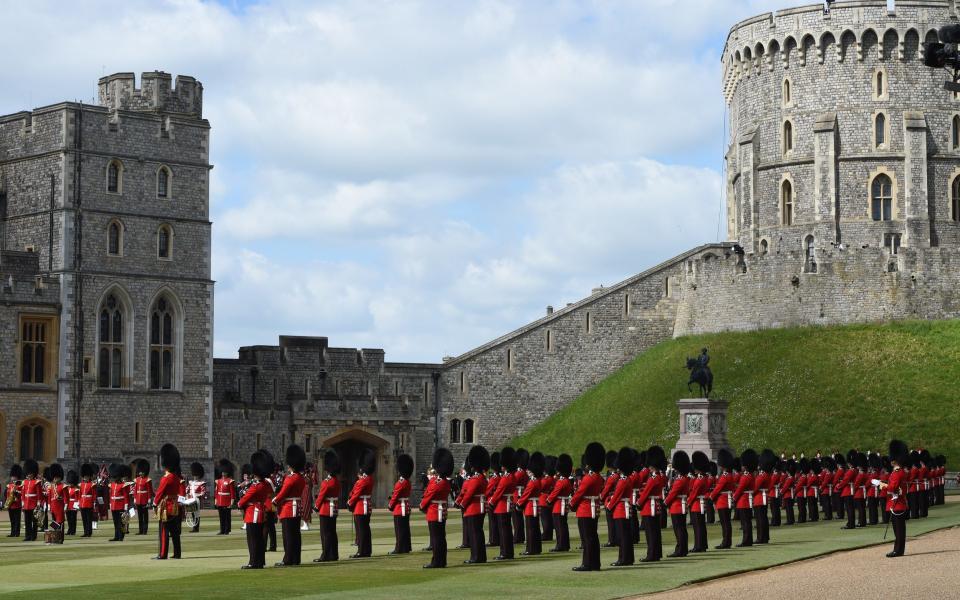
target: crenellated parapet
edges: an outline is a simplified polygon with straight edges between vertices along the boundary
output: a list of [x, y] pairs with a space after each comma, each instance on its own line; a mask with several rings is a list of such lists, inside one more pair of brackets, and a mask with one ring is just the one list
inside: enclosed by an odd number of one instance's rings
[[203, 85], [193, 77], [182, 75], [177, 76], [175, 82], [170, 74], [160, 71], [152, 71], [141, 74], [141, 87], [137, 89], [134, 72], [117, 73], [103, 77], [98, 82], [99, 105], [115, 110], [146, 111], [191, 115], [199, 119], [202, 115], [202, 99]]

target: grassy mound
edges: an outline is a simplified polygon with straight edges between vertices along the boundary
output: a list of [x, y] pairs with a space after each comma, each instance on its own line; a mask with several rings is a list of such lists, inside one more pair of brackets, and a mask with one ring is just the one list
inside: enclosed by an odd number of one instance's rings
[[946, 455], [955, 469], [960, 455], [960, 320], [785, 329], [703, 335], [674, 339], [653, 348], [511, 443], [550, 452], [568, 452], [577, 459], [588, 441], [597, 440], [614, 449], [626, 444], [641, 448], [657, 442], [669, 450], [677, 440], [679, 416], [675, 400], [697, 395], [686, 390], [685, 357], [697, 355], [701, 347], [709, 347], [715, 380], [714, 397], [729, 400], [728, 438], [735, 448], [752, 447], [812, 452], [850, 447], [884, 449], [891, 436], [903, 437], [910, 445], [923, 445]]

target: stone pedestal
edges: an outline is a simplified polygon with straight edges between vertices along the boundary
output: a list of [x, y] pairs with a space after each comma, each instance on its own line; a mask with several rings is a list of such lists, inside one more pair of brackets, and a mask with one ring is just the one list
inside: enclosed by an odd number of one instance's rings
[[728, 404], [725, 400], [699, 399], [681, 399], [677, 401], [679, 412], [679, 425], [680, 435], [676, 446], [671, 453], [682, 450], [691, 455], [696, 451], [701, 451], [708, 455], [712, 461], [716, 461], [717, 455], [720, 449], [731, 447], [726, 437], [727, 429], [727, 412]]

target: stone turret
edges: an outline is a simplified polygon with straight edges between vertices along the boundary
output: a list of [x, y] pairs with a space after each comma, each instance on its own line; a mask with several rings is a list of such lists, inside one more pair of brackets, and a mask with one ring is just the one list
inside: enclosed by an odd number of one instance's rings
[[171, 74], [160, 71], [144, 72], [141, 76], [141, 88], [136, 88], [135, 75], [131, 72], [117, 73], [100, 78], [98, 85], [99, 104], [115, 110], [148, 111], [183, 114], [200, 118], [202, 114], [202, 84], [193, 77], [182, 75], [177, 75], [174, 86]]

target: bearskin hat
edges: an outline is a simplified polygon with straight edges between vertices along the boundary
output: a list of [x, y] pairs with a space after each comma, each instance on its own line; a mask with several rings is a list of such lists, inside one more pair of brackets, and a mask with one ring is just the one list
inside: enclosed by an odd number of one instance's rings
[[599, 472], [603, 467], [606, 455], [606, 452], [602, 444], [598, 442], [591, 442], [585, 447], [584, 457], [584, 461], [587, 467], [596, 472]]
[[23, 470], [26, 477], [35, 476], [39, 475], [40, 470], [39, 465], [36, 460], [32, 459], [26, 459], [23, 463]]
[[888, 472], [892, 472], [892, 466], [890, 458], [886, 456], [883, 456], [881, 460], [882, 460], [883, 469], [887, 471]]
[[691, 460], [688, 454], [685, 451], [681, 450], [673, 454], [671, 463], [674, 469], [682, 475], [689, 475], [691, 468]]
[[618, 459], [619, 457], [617, 451], [611, 449], [606, 452], [605, 464], [608, 469], [614, 469], [618, 468]]
[[891, 461], [898, 463], [901, 467], [905, 467], [909, 466], [909, 451], [907, 445], [901, 440], [894, 439], [889, 444], [889, 457]]
[[9, 472], [9, 476], [13, 478], [18, 480], [24, 478], [24, 471], [20, 464], [14, 463], [11, 467]]
[[279, 469], [276, 461], [273, 456], [268, 450], [264, 449], [259, 450], [269, 459], [271, 466], [270, 468], [271, 474]]
[[523, 448], [516, 449], [516, 468], [524, 470], [528, 469], [530, 454], [527, 450]]
[[508, 446], [502, 449], [500, 455], [500, 459], [503, 470], [510, 472], [516, 469], [517, 464], [516, 459], [516, 453], [514, 449]]
[[841, 453], [836, 453], [833, 458], [836, 462], [838, 466], [843, 467], [845, 468], [847, 465], [846, 460], [843, 454]]
[[111, 463], [108, 468], [108, 475], [110, 479], [121, 479], [123, 476], [123, 472], [122, 465], [115, 463]]
[[759, 465], [759, 455], [752, 449], [748, 448], [741, 453], [741, 461], [743, 468], [750, 472], [756, 471]]
[[[659, 469], [662, 462], [665, 462], [665, 456], [663, 449], [658, 446], [652, 446], [647, 450], [645, 466], [657, 469]], [[660, 461], [662, 457], [664, 460]]]
[[800, 459], [797, 463], [797, 468], [799, 473], [804, 474], [809, 471], [809, 460], [805, 457]]
[[770, 449], [765, 449], [760, 453], [759, 460], [759, 465], [760, 469], [768, 473], [774, 470], [778, 461], [776, 454]]
[[42, 480], [47, 481], [51, 481], [50, 472], [50, 467], [48, 466], [43, 468], [42, 473]]
[[732, 470], [734, 466], [734, 460], [735, 458], [731, 451], [725, 448], [719, 450], [717, 457], [717, 461], [718, 466], [724, 469], [728, 470]]
[[79, 478], [78, 474], [76, 470], [71, 469], [66, 472], [65, 482], [69, 485], [77, 485], [79, 482]]
[[814, 458], [810, 460], [810, 472], [815, 473], [819, 473], [821, 470], [821, 463], [820, 459]]
[[341, 463], [338, 454], [333, 450], [327, 450], [323, 459], [323, 469], [329, 474], [335, 476], [339, 475], [341, 471]]
[[846, 457], [847, 463], [852, 467], [856, 467], [858, 463], [858, 452], [853, 449], [848, 451]]
[[545, 467], [545, 456], [540, 451], [536, 451], [531, 454], [528, 463], [528, 470], [533, 474], [535, 478], [541, 478], [543, 475]]
[[454, 467], [454, 461], [452, 453], [447, 448], [438, 448], [434, 451], [432, 464], [438, 475], [444, 478], [448, 478], [452, 475]]
[[709, 473], [714, 476], [717, 476], [719, 472], [718, 466], [716, 462], [710, 462], [709, 467]]
[[572, 457], [569, 455], [564, 453], [557, 456], [557, 471], [559, 475], [569, 477], [573, 469], [573, 464]]
[[376, 455], [374, 451], [368, 448], [362, 451], [358, 461], [358, 469], [368, 475], [372, 475], [376, 469]]
[[869, 466], [869, 460], [866, 454], [859, 451], [857, 459], [857, 467], [866, 470]]
[[786, 460], [786, 469], [791, 475], [795, 475], [798, 470], [798, 466], [797, 461], [793, 459]]
[[941, 454], [936, 456], [937, 466], [939, 467], [943, 467], [947, 464], [947, 460], [945, 456]]
[[235, 467], [233, 463], [226, 458], [222, 458], [218, 464], [222, 476], [233, 478], [235, 473]]
[[691, 458], [693, 469], [698, 472], [704, 474], [708, 473], [710, 466], [710, 461], [708, 456], [701, 451], [695, 451]]
[[633, 449], [634, 455], [634, 459], [633, 468], [634, 472], [642, 471], [646, 466], [646, 457], [647, 459], [646, 451], [638, 451], [635, 449]]
[[621, 473], [627, 475], [631, 474], [634, 470], [635, 457], [632, 449], [628, 447], [622, 447], [619, 452], [615, 452], [616, 456], [616, 464]]
[[409, 479], [414, 471], [414, 459], [408, 454], [402, 454], [397, 457], [396, 466], [399, 475], [405, 479]]
[[64, 476], [64, 470], [62, 466], [58, 463], [52, 463], [49, 468], [49, 475], [50, 481], [57, 479], [63, 480]]
[[175, 445], [167, 443], [163, 445], [160, 450], [160, 463], [162, 467], [172, 472], [174, 472], [180, 468], [180, 454]]
[[191, 475], [197, 478], [203, 478], [205, 474], [205, 470], [202, 464], [198, 462], [193, 462], [190, 467]]
[[935, 466], [933, 463], [933, 458], [929, 450], [925, 449], [921, 451], [920, 456], [921, 460], [926, 467], [931, 468]]
[[80, 468], [80, 476], [84, 478], [92, 478], [94, 475], [94, 466], [89, 463], [83, 463]]
[[241, 466], [241, 476], [253, 476], [253, 469], [251, 463], [246, 463]]
[[136, 470], [138, 474], [145, 476], [149, 476], [150, 470], [150, 462], [145, 459], [141, 458], [136, 460]]
[[133, 480], [133, 470], [129, 464], [122, 465], [123, 471], [123, 477], [129, 480]]
[[470, 468], [479, 473], [484, 473], [490, 469], [490, 455], [488, 450], [482, 445], [474, 445], [469, 452], [467, 458]]
[[258, 450], [251, 455], [250, 462], [252, 468], [253, 474], [261, 479], [269, 478], [273, 472], [274, 461], [270, 455], [265, 450]]
[[306, 468], [307, 458], [304, 448], [297, 444], [292, 444], [287, 447], [285, 455], [285, 463], [296, 472], [301, 472]]
[[490, 466], [491, 470], [495, 473], [499, 473], [502, 467], [501, 462], [501, 455], [499, 451], [494, 451], [490, 456]]
[[555, 476], [557, 472], [557, 457], [552, 455], [547, 455], [546, 458], [545, 469], [545, 473], [549, 476]]
[[874, 453], [869, 456], [869, 464], [870, 468], [875, 470], [882, 468], [882, 460], [879, 454]]

